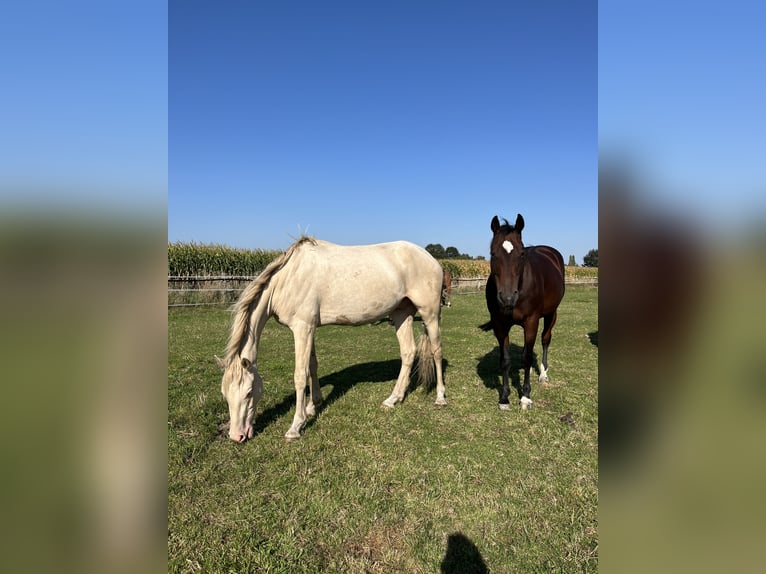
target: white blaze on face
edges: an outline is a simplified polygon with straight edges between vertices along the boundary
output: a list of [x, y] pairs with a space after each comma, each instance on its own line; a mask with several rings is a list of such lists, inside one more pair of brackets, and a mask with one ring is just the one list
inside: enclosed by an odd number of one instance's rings
[[506, 240], [502, 245], [508, 254], [510, 254], [513, 249], [513, 246], [510, 241]]

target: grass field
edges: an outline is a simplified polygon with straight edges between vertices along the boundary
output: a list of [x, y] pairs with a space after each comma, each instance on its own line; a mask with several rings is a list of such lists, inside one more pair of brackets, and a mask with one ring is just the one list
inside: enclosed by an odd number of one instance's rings
[[[223, 307], [169, 309], [168, 422], [168, 569], [172, 572], [387, 572], [460, 573], [483, 572], [596, 572], [598, 561], [597, 487], [598, 390], [597, 288], [570, 285], [560, 308], [549, 356], [550, 384], [532, 383], [533, 410], [502, 412], [497, 407], [499, 384], [498, 354], [495, 337], [476, 328], [488, 318], [482, 293], [454, 295], [451, 308], [443, 310], [442, 327], [448, 407], [434, 407], [435, 392], [416, 388], [394, 410], [381, 410], [380, 403], [391, 393], [399, 368], [398, 344], [392, 327], [386, 323], [360, 327], [322, 327], [316, 335], [320, 382], [326, 400], [317, 417], [308, 423], [300, 440], [288, 443], [282, 438], [292, 420], [294, 405], [292, 334], [272, 320], [267, 324], [260, 347], [259, 365], [266, 391], [257, 411], [255, 438], [240, 446], [224, 437], [228, 414], [213, 356], [223, 352], [229, 327], [230, 313]], [[512, 329], [513, 352], [520, 365], [521, 329]]]

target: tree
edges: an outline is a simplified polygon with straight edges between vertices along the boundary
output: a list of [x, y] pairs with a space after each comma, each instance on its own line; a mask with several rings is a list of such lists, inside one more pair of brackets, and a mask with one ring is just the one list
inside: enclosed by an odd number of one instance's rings
[[444, 247], [440, 244], [428, 244], [425, 248], [427, 252], [437, 259], [441, 259], [445, 258], [445, 251]]
[[445, 257], [449, 259], [455, 259], [460, 258], [460, 254], [459, 250], [455, 247], [451, 246], [446, 248], [445, 253]]
[[570, 255], [569, 259], [568, 266], [576, 266], [575, 256], [574, 255]]
[[583, 257], [583, 266], [588, 267], [598, 267], [598, 249], [592, 249]]

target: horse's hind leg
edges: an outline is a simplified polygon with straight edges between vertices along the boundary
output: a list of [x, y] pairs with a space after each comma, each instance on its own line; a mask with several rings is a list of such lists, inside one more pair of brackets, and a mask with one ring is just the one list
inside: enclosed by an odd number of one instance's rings
[[[439, 320], [439, 310], [430, 318], [423, 316], [424, 321], [432, 355], [436, 374], [436, 385], [437, 397], [435, 401], [435, 405], [442, 406], [447, 405], [446, 396], [446, 390], [443, 377], [443, 354], [441, 344]], [[424, 356], [422, 360], [428, 360]], [[425, 365], [419, 368], [425, 368]]]
[[550, 380], [547, 373], [548, 363], [548, 350], [552, 336], [552, 330], [557, 318], [557, 311], [553, 311], [553, 312], [543, 317], [543, 331], [541, 336], [542, 352], [542, 359], [538, 381], [541, 382], [546, 382]]
[[410, 375], [416, 352], [416, 347], [413, 335], [413, 320], [415, 309], [408, 300], [407, 304], [400, 306], [391, 313], [391, 318], [396, 329], [396, 333], [399, 344], [402, 364], [396, 384], [391, 394], [382, 404], [383, 407], [394, 407], [395, 404], [402, 401], [408, 385]]

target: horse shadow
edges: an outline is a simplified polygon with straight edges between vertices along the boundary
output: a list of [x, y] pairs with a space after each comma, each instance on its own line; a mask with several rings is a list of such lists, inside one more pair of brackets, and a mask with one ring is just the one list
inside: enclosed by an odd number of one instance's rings
[[[502, 392], [502, 376], [500, 364], [500, 350], [496, 344], [493, 349], [482, 357], [478, 358], [477, 373], [482, 380], [486, 388], [490, 389], [494, 389], [498, 391], [498, 401]], [[522, 381], [521, 377], [523, 372], [523, 347], [510, 342], [511, 370], [510, 368], [509, 377], [511, 385], [517, 392], [520, 399], [522, 395], [521, 385]], [[533, 349], [533, 361], [530, 371], [534, 370], [539, 374], [540, 370], [536, 352]], [[529, 377], [532, 378], [532, 372]]]
[[599, 331], [596, 331], [588, 333], [589, 341], [590, 339], [591, 344], [598, 348], [599, 344]]
[[468, 538], [460, 532], [449, 534], [446, 553], [442, 562], [440, 570], [441, 574], [488, 574], [489, 570], [482, 556], [475, 544]]
[[[329, 386], [332, 390], [323, 397], [323, 402], [317, 407], [316, 416], [348, 393], [355, 386], [360, 383], [395, 383], [398, 377], [401, 366], [401, 359], [391, 359], [384, 361], [377, 361], [355, 364], [325, 376], [320, 376], [319, 381], [320, 388]], [[295, 408], [295, 393], [289, 393], [280, 402], [273, 405], [255, 417], [254, 429], [256, 436], [267, 427], [287, 414]], [[417, 379], [417, 359], [410, 375], [410, 381], [405, 392], [405, 399], [418, 388]], [[304, 430], [313, 425], [317, 417], [306, 420]], [[443, 359], [443, 372], [445, 376], [448, 368], [448, 361]], [[432, 391], [435, 385], [429, 385], [422, 390], [427, 393]], [[381, 396], [381, 402], [389, 395]], [[306, 393], [310, 393], [307, 385]]]

